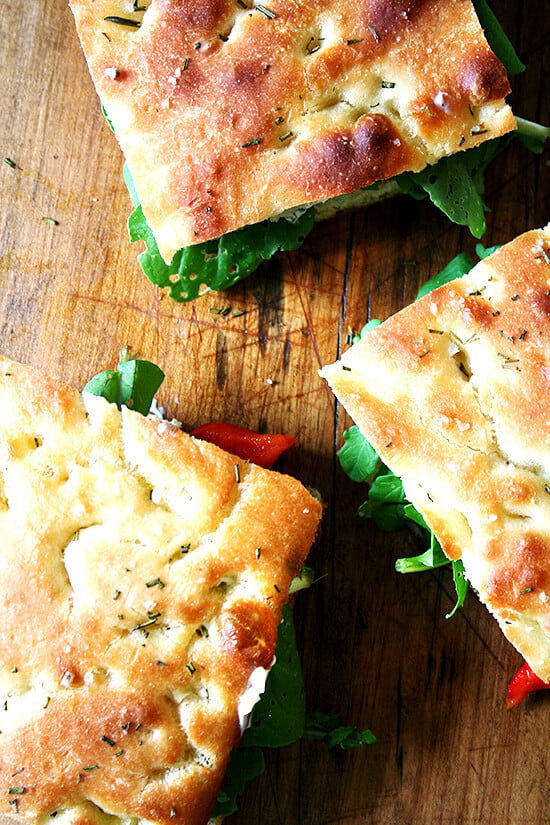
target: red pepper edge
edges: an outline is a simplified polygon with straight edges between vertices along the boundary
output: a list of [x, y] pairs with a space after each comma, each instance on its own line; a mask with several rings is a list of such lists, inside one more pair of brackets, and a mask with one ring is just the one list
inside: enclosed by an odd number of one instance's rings
[[506, 705], [509, 709], [522, 702], [527, 696], [531, 692], [550, 688], [550, 682], [545, 682], [537, 676], [526, 661], [512, 679], [508, 688]]
[[197, 427], [190, 433], [194, 437], [212, 443], [244, 460], [248, 460], [264, 468], [269, 469], [284, 451], [295, 445], [296, 441], [294, 436], [282, 434], [261, 434], [241, 426], [218, 422], [214, 422]]

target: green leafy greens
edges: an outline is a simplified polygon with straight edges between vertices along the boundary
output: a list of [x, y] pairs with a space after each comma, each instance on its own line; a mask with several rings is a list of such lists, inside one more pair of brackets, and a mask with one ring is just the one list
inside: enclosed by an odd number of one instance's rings
[[[344, 443], [338, 454], [342, 468], [355, 482], [370, 482], [366, 501], [360, 505], [358, 512], [362, 518], [372, 518], [380, 529], [393, 532], [411, 521], [421, 530], [428, 544], [427, 550], [415, 557], [397, 559], [395, 565], [397, 572], [404, 573], [422, 572], [451, 564], [457, 600], [453, 609], [446, 617], [451, 617], [464, 602], [469, 586], [462, 560], [450, 561], [444, 553], [435, 535], [428, 526], [423, 517], [407, 499], [401, 479], [385, 466], [372, 446], [354, 424], [344, 435]], [[474, 262], [464, 253], [460, 253], [437, 275], [420, 288], [416, 300], [448, 282], [467, 274], [474, 267]], [[491, 254], [499, 247], [484, 248], [482, 244], [476, 244], [476, 252], [481, 260]], [[381, 322], [373, 318], [363, 329], [358, 339], [367, 334]]]
[[129, 235], [132, 242], [139, 240], [146, 242], [146, 250], [137, 257], [145, 274], [152, 283], [162, 288], [166, 287], [171, 298], [179, 302], [192, 300], [210, 291], [225, 290], [252, 274], [262, 262], [269, 259], [279, 250], [288, 251], [299, 247], [313, 227], [314, 211], [312, 207], [299, 214], [249, 225], [212, 240], [183, 248], [176, 252], [170, 264], [166, 263], [160, 254], [155, 237], [143, 213], [128, 168], [125, 163], [124, 176], [135, 208], [128, 220]]
[[116, 370], [107, 370], [93, 377], [84, 387], [84, 391], [103, 397], [111, 403], [116, 403], [119, 408], [124, 405], [146, 416], [151, 408], [152, 399], [164, 380], [164, 374], [159, 367], [148, 361], [137, 359], [129, 359], [123, 350]]
[[283, 608], [282, 621], [279, 625], [274, 664], [267, 679], [265, 691], [253, 709], [249, 725], [239, 746], [232, 751], [230, 762], [212, 816], [227, 816], [237, 810], [237, 797], [241, 795], [247, 784], [264, 770], [265, 764], [262, 749], [280, 747], [291, 743], [300, 738], [321, 740], [330, 748], [338, 747], [345, 750], [362, 745], [375, 743], [376, 739], [369, 730], [360, 731], [354, 726], [345, 726], [338, 714], [325, 714], [317, 712], [306, 714], [305, 705], [305, 692], [300, 662], [297, 651], [291, 610], [286, 604]]

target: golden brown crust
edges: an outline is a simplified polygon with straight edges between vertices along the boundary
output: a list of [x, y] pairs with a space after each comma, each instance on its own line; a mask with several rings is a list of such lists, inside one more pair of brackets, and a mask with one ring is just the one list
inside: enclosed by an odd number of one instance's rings
[[[167, 262], [178, 249], [280, 214], [294, 207], [343, 194], [407, 170], [418, 170], [442, 157], [513, 129], [516, 124], [504, 98], [510, 89], [503, 66], [490, 51], [469, 0], [339, 0], [302, 3], [278, 0], [257, 4], [251, 0], [153, 0], [144, 14], [119, 0], [72, 0], [71, 5], [92, 76], [125, 154], [146, 216]], [[104, 20], [112, 15], [142, 23], [138, 29]]]
[[450, 558], [462, 558], [468, 577], [509, 638], [544, 681], [550, 678], [550, 227], [520, 236], [477, 265], [467, 276], [443, 286], [394, 316], [345, 353], [340, 363], [324, 368], [322, 374], [387, 465], [403, 479], [408, 498], [423, 514]]
[[0, 607], [2, 630], [0, 637], [0, 796], [5, 814], [12, 809], [27, 821], [56, 814], [70, 825], [108, 821], [109, 814], [128, 822], [205, 824], [215, 802], [231, 748], [240, 738], [238, 704], [256, 667], [271, 667], [281, 610], [291, 581], [309, 550], [320, 516], [320, 505], [296, 480], [251, 465], [168, 424], [156, 422], [78, 391], [25, 367], [0, 358], [0, 516], [2, 536]]

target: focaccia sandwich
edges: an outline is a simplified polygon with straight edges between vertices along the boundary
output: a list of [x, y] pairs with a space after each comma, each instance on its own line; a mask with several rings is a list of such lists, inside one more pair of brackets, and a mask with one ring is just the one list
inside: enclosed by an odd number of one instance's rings
[[435, 534], [447, 557], [463, 562], [465, 574], [506, 635], [545, 683], [550, 679], [550, 225], [543, 230], [527, 232], [480, 262], [465, 276], [436, 289], [368, 333], [322, 374], [386, 466], [402, 479], [406, 496]]
[[297, 480], [248, 463], [204, 441], [194, 439], [176, 427], [71, 388], [30, 368], [0, 359], [0, 444], [2, 549], [0, 587], [1, 619], [0, 794], [3, 811], [33, 822], [98, 823], [207, 823], [216, 800], [232, 748], [238, 743], [273, 662], [278, 628], [291, 583], [313, 542], [322, 507]]
[[[140, 204], [130, 221], [131, 237], [148, 241], [141, 263], [154, 282], [169, 287], [172, 297], [186, 301], [211, 288], [222, 288], [247, 275], [278, 248], [296, 248], [317, 217], [335, 212], [350, 194], [359, 203], [385, 193], [381, 183], [409, 170], [415, 172], [515, 129], [515, 120], [505, 99], [510, 89], [505, 69], [488, 45], [471, 0], [366, 0], [295, 3], [279, 0], [264, 3], [246, 0], [70, 0], [78, 31], [98, 94], [125, 155], [135, 202]], [[439, 184], [457, 214], [464, 210], [466, 172], [443, 170]], [[471, 181], [468, 185], [477, 198], [474, 217], [461, 217], [484, 231], [482, 204]]]

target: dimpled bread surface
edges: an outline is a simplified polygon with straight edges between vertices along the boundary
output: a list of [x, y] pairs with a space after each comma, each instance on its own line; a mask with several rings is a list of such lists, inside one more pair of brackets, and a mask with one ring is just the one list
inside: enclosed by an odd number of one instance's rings
[[504, 68], [489, 48], [470, 0], [314, 0], [308, 3], [274, 0], [262, 4], [246, 0], [129, 0], [70, 0], [76, 24], [92, 77], [125, 155], [145, 216], [167, 263], [179, 248], [209, 240], [248, 224], [277, 216], [298, 206], [346, 194], [408, 170], [419, 170], [445, 156], [468, 148], [516, 128], [510, 108], [503, 101], [510, 89]]
[[246, 691], [252, 671], [272, 665], [278, 625], [291, 580], [299, 570], [315, 535], [322, 507], [296, 479], [259, 468], [165, 424], [75, 390], [32, 369], [0, 359], [0, 516], [2, 539], [0, 586], [1, 615], [0, 652], [0, 772], [2, 811], [29, 821], [60, 821], [68, 823], [206, 823], [216, 800], [231, 749], [240, 739], [239, 699]]

